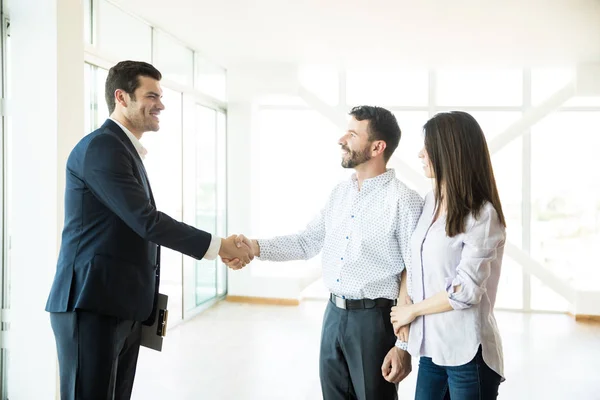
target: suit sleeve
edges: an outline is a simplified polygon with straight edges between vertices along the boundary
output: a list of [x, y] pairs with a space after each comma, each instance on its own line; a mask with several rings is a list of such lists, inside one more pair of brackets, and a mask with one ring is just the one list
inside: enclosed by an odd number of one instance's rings
[[152, 204], [143, 186], [133, 174], [133, 161], [129, 152], [118, 139], [110, 135], [99, 135], [90, 142], [83, 161], [83, 178], [88, 187], [98, 200], [118, 216], [123, 222], [144, 239], [172, 249], [200, 260], [205, 254], [211, 242], [211, 234], [178, 221], [159, 211]]

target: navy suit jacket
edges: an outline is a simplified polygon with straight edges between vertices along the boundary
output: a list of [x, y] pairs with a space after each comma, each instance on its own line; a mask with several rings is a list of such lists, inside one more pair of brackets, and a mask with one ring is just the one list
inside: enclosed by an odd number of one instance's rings
[[97, 130], [86, 136], [74, 147], [67, 161], [65, 200], [65, 220], [56, 273], [46, 307], [48, 312], [65, 312], [80, 309], [129, 320], [143, 321], [149, 318], [155, 304], [160, 274], [160, 246], [165, 246], [200, 260], [208, 249], [211, 239], [210, 234], [180, 222], [157, 210], [143, 163], [132, 142], [117, 124], [109, 119]]

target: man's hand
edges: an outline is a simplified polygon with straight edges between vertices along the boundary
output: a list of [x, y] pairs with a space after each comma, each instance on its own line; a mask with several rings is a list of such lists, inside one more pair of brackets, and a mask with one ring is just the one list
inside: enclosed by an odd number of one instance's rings
[[385, 357], [381, 368], [384, 379], [389, 382], [396, 384], [403, 380], [407, 376], [409, 375], [412, 370], [411, 357], [409, 353], [395, 346], [394, 346]]
[[253, 260], [254, 256], [254, 253], [250, 247], [243, 240], [239, 240], [234, 234], [226, 239], [222, 239], [219, 255], [223, 260], [237, 260], [237, 262], [233, 265], [228, 264], [229, 267], [236, 270], [242, 268]]
[[408, 342], [409, 335], [410, 325], [405, 325], [400, 328], [398, 333], [396, 335], [399, 340], [403, 342]]
[[[234, 237], [234, 241], [237, 247], [239, 248], [243, 246], [249, 248], [252, 252], [253, 256], [260, 256], [260, 248], [257, 240], [251, 240], [241, 234]], [[245, 265], [242, 259], [235, 257], [222, 257], [222, 261], [230, 268], [235, 270], [243, 268]]]

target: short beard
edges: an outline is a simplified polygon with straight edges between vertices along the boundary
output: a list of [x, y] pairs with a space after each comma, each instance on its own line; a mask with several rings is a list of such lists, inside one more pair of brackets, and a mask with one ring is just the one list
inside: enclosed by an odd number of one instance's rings
[[365, 149], [359, 152], [351, 151], [348, 152], [347, 158], [342, 158], [342, 162], [341, 164], [343, 168], [354, 168], [368, 161], [372, 158], [370, 154], [370, 150], [368, 146]]

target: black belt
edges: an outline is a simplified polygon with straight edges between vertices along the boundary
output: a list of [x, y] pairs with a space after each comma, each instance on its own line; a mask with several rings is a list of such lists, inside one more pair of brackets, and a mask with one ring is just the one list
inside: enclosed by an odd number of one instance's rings
[[330, 301], [337, 307], [343, 309], [351, 310], [358, 309], [364, 309], [393, 307], [397, 304], [397, 300], [392, 300], [384, 298], [368, 299], [345, 299], [341, 297], [334, 294], [330, 294]]

